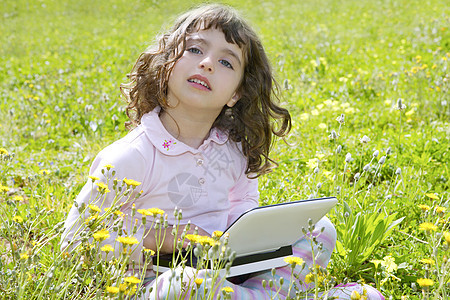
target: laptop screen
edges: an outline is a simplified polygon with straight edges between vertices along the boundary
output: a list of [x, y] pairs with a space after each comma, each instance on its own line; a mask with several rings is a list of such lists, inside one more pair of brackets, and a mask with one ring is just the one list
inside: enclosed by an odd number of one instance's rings
[[224, 233], [223, 238], [228, 234], [228, 245], [232, 250], [236, 252], [237, 256], [246, 255], [276, 250], [284, 246], [291, 245], [303, 236], [302, 228], [307, 228], [309, 219], [314, 223], [318, 222], [328, 211], [336, 205], [337, 201], [335, 197], [302, 200], [259, 207], [249, 210], [240, 216]]

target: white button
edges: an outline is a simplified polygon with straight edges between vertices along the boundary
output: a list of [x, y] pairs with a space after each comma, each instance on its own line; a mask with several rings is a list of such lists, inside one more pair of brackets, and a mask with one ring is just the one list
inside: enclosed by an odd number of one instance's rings
[[198, 166], [202, 166], [204, 161], [202, 160], [204, 159], [197, 159], [197, 162], [196, 162]]
[[203, 178], [201, 178], [198, 180], [199, 184], [203, 185], [205, 183], [205, 179]]

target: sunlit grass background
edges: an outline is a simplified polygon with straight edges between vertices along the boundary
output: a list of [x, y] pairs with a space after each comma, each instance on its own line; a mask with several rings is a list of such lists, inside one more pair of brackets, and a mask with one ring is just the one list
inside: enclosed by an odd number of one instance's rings
[[[364, 280], [377, 286], [386, 296], [418, 298], [423, 297], [417, 278], [430, 278], [435, 282], [428, 290], [437, 297], [447, 298], [449, 276], [437, 270], [448, 266], [444, 232], [448, 232], [449, 169], [449, 69], [450, 49], [449, 9], [447, 1], [355, 1], [226, 1], [242, 12], [260, 34], [283, 92], [283, 100], [292, 113], [294, 125], [289, 141], [292, 146], [281, 143], [275, 144], [273, 154], [280, 165], [274, 172], [260, 179], [262, 205], [317, 196], [337, 195], [341, 203], [329, 216], [337, 224], [339, 245], [329, 269], [338, 282]], [[29, 1], [3, 1], [0, 5], [0, 146], [3, 152], [0, 168], [1, 204], [0, 251], [1, 255], [0, 294], [13, 298], [34, 295], [33, 289], [59, 258], [54, 250], [58, 248], [59, 234], [53, 227], [63, 221], [78, 192], [87, 179], [89, 164], [100, 149], [126, 134], [124, 106], [119, 88], [137, 57], [163, 28], [167, 28], [178, 14], [198, 2], [174, 1]], [[12, 258], [14, 251], [34, 257], [28, 280], [34, 282], [17, 295], [10, 277], [21, 272]], [[435, 230], [419, 230], [419, 224], [430, 221], [439, 227]], [[429, 265], [419, 260], [431, 257], [436, 264]], [[24, 219], [22, 224], [12, 220], [16, 215]], [[39, 240], [39, 248], [32, 244]]]

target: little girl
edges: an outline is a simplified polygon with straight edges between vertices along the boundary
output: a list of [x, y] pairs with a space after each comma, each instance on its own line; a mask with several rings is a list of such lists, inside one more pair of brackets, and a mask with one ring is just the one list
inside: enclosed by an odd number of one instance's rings
[[[206, 5], [190, 11], [178, 18], [173, 27], [139, 57], [130, 75], [130, 83], [121, 86], [128, 101], [127, 114], [130, 120], [126, 125], [132, 130], [125, 137], [102, 150], [95, 159], [90, 170], [91, 178], [104, 178], [104, 169], [114, 169], [114, 178], [138, 181], [140, 196], [122, 204], [120, 210], [124, 216], [124, 235], [131, 235], [136, 218], [140, 221], [139, 213], [131, 217], [132, 211], [154, 207], [164, 210], [168, 216], [167, 222], [172, 225], [177, 222], [172, 213], [176, 208], [182, 209], [184, 225], [190, 220], [192, 230], [196, 226], [200, 235], [210, 235], [216, 230], [222, 231], [246, 210], [258, 206], [258, 176], [269, 172], [274, 163], [269, 156], [273, 136], [284, 137], [292, 127], [290, 113], [276, 103], [276, 87], [268, 59], [257, 35], [233, 9], [219, 5]], [[62, 247], [68, 246], [84, 223], [78, 207], [90, 204], [100, 191], [89, 181], [81, 191], [66, 220]], [[232, 299], [264, 299], [268, 297], [260, 281], [273, 279], [269, 271], [255, 274], [241, 284], [224, 283], [234, 290]], [[324, 247], [316, 262], [325, 268], [335, 245], [336, 235], [333, 225], [325, 218], [317, 224], [315, 234]], [[141, 226], [133, 236], [140, 242], [132, 248], [131, 258], [137, 264], [142, 264], [142, 249], [156, 249], [155, 234], [147, 234], [154, 229]], [[167, 271], [155, 281], [150, 273], [146, 283], [153, 286], [153, 293], [145, 297], [165, 299], [169, 290], [170, 276]], [[312, 264], [310, 243], [303, 237], [294, 246], [294, 255], [302, 257], [308, 266]], [[109, 192], [98, 206], [109, 207], [114, 201], [114, 192]], [[172, 252], [173, 238], [165, 238], [160, 252]], [[121, 245], [115, 242], [117, 236], [112, 234], [101, 243], [115, 245], [119, 254]], [[276, 276], [290, 277], [290, 270], [289, 266], [277, 270]], [[367, 286], [370, 299], [382, 299], [381, 295]], [[346, 294], [348, 299], [352, 290], [335, 291], [338, 296]], [[280, 295], [284, 298], [288, 292], [287, 283], [282, 288]], [[363, 294], [363, 286], [353, 287]], [[111, 179], [108, 189], [113, 191]], [[304, 281], [305, 271], [300, 278]]]

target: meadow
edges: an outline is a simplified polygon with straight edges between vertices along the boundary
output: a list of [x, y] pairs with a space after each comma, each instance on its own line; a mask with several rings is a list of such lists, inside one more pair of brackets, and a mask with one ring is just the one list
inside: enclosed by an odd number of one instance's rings
[[[225, 1], [240, 10], [260, 35], [270, 59], [282, 92], [282, 100], [293, 116], [293, 129], [286, 143], [279, 141], [273, 146], [273, 158], [280, 164], [274, 171], [260, 178], [261, 205], [309, 198], [336, 195], [340, 204], [328, 215], [336, 226], [339, 240], [326, 274], [331, 283], [365, 282], [378, 288], [389, 299], [448, 299], [450, 294], [449, 146], [450, 132], [449, 64], [450, 56], [450, 10], [447, 1], [389, 0], [357, 1], [322, 0], [238, 1]], [[107, 263], [96, 260], [80, 262], [80, 256], [88, 254], [69, 254], [60, 250], [59, 245], [63, 222], [77, 194], [88, 179], [90, 162], [102, 148], [125, 135], [125, 102], [119, 89], [138, 56], [163, 28], [167, 27], [179, 13], [200, 2], [144, 0], [129, 1], [117, 0], [104, 1], [6, 0], [0, 4], [0, 211], [0, 298], [5, 299], [122, 298], [128, 289], [113, 294], [105, 288], [123, 279], [104, 274], [112, 270]]]

